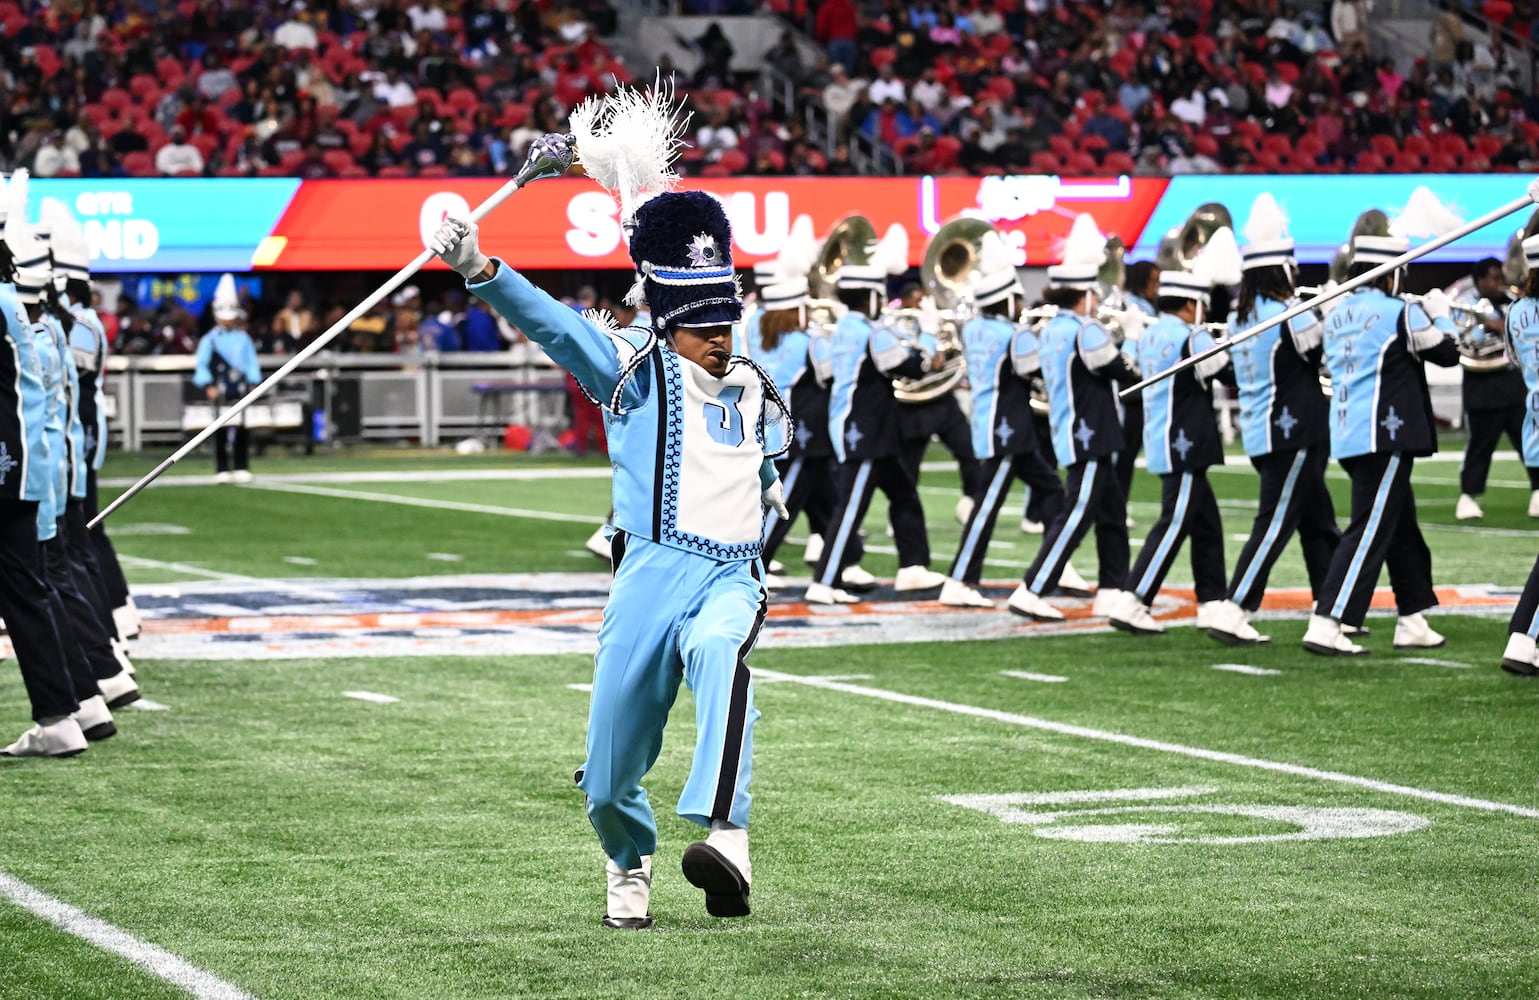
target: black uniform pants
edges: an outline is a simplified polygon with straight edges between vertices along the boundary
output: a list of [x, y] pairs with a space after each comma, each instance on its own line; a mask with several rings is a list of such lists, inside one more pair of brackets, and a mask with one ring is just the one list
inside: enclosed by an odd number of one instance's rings
[[[1460, 470], [1460, 493], [1474, 497], [1484, 493], [1493, 456], [1504, 432], [1521, 458], [1523, 454], [1523, 426], [1526, 409], [1521, 405], [1494, 409], [1466, 410], [1464, 416], [1467, 435], [1467, 444]], [[1539, 468], [1529, 467], [1527, 472], [1531, 489], [1539, 489]]]
[[[1052, 441], [1051, 428], [1048, 418], [1034, 410], [1033, 417], [1040, 454], [1049, 467], [1056, 469], [1058, 464]], [[1043, 502], [1051, 500], [1038, 490], [1031, 489], [1027, 491], [1023, 518], [1046, 526], [1051, 519], [1043, 514], [1042, 509]], [[1064, 495], [1061, 480], [1058, 492], [1059, 496]], [[1128, 494], [1125, 488], [1124, 493], [1125, 501]]]
[[68, 665], [43, 572], [37, 537], [38, 502], [0, 500], [0, 614], [5, 620], [31, 706], [33, 721], [55, 722], [79, 709], [79, 699], [98, 693], [89, 675], [81, 679], [89, 684], [78, 688]]
[[1056, 472], [1037, 451], [1022, 454], [997, 456], [983, 461], [981, 469], [985, 485], [983, 494], [976, 504], [965, 528], [960, 546], [950, 574], [953, 579], [975, 586], [980, 582], [987, 549], [1012, 481], [1018, 479], [1042, 498], [1039, 508], [1045, 521], [1051, 522], [1061, 514], [1065, 493]]
[[830, 521], [831, 537], [826, 534], [824, 548], [815, 573], [815, 581], [831, 587], [836, 586], [843, 569], [854, 564], [853, 555], [858, 550], [852, 543], [868, 510], [874, 491], [879, 488], [887, 498], [900, 567], [929, 564], [930, 554], [923, 510], [914, 477], [899, 456], [842, 463], [839, 470], [839, 504]]
[[1204, 603], [1223, 599], [1226, 592], [1223, 528], [1216, 499], [1205, 468], [1161, 475], [1161, 513], [1146, 539], [1126, 587], [1146, 604], [1151, 604], [1173, 565], [1183, 543], [1190, 537], [1190, 559], [1197, 601]]
[[1121, 401], [1124, 446], [1117, 459], [1117, 477], [1125, 497], [1131, 497], [1131, 487], [1138, 455], [1142, 448], [1142, 439], [1144, 423], [1144, 409], [1141, 397], [1136, 396]]
[[899, 423], [903, 430], [903, 460], [914, 480], [918, 482], [921, 464], [932, 437], [936, 437], [958, 462], [962, 495], [977, 499], [983, 486], [983, 477], [979, 461], [975, 457], [970, 423], [953, 394], [949, 393], [927, 403], [906, 404]]
[[93, 679], [100, 680], [115, 676], [123, 670], [111, 647], [112, 633], [103, 626], [95, 606], [81, 589], [80, 574], [73, 562], [69, 548], [65, 518], [60, 517], [55, 538], [42, 543], [43, 564], [52, 599], [55, 618], [59, 626], [66, 659], [74, 670], [83, 665]]
[[1260, 478], [1259, 509], [1232, 576], [1229, 597], [1247, 611], [1255, 611], [1262, 602], [1269, 574], [1297, 530], [1312, 593], [1319, 595], [1341, 536], [1335, 517], [1333, 501], [1325, 482], [1328, 448], [1323, 443], [1310, 448], [1275, 452], [1250, 459]]
[[1536, 561], [1515, 608], [1509, 624], [1509, 634], [1526, 634], [1532, 637], [1539, 637], [1539, 560]]
[[109, 638], [117, 634], [112, 614], [113, 606], [108, 601], [95, 549], [88, 531], [84, 500], [70, 500], [66, 508], [65, 516], [61, 522], [71, 566], [77, 587], [94, 609], [99, 621]]
[[1038, 554], [1022, 579], [1028, 590], [1040, 596], [1056, 586], [1063, 569], [1091, 527], [1095, 527], [1098, 561], [1098, 586], [1113, 589], [1122, 588], [1128, 573], [1129, 545], [1126, 523], [1126, 499], [1116, 478], [1116, 459], [1114, 455], [1085, 461], [1069, 466], [1064, 509], [1047, 525]]
[[245, 470], [249, 468], [249, 430], [243, 426], [230, 426], [220, 430], [214, 435], [216, 468], [217, 473], [235, 470]]
[[1411, 482], [1413, 456], [1394, 452], [1370, 454], [1340, 460], [1352, 481], [1351, 520], [1332, 559], [1324, 587], [1316, 599], [1316, 613], [1354, 626], [1361, 625], [1368, 611], [1381, 568], [1387, 567], [1399, 614], [1410, 615], [1438, 605], [1433, 589], [1431, 555], [1419, 528]]
[[[106, 533], [104, 522], [88, 530], [95, 551], [97, 564], [100, 573], [98, 580], [110, 609], [126, 606], [129, 596], [129, 589], [114, 548]], [[89, 468], [84, 513], [87, 522], [99, 512], [98, 499], [97, 471]]]
[[[802, 456], [778, 464], [789, 518], [772, 518], [767, 527], [762, 557], [766, 566], [772, 560], [799, 514], [806, 513], [810, 532], [828, 540], [828, 525], [838, 503], [838, 465], [831, 456], [810, 457]], [[858, 530], [849, 543], [852, 547], [849, 559], [851, 565], [858, 563], [864, 554]]]

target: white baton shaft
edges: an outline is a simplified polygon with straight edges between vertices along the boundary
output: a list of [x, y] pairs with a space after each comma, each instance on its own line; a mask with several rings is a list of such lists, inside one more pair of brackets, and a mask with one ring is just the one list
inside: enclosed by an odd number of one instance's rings
[[1539, 201], [1539, 179], [1531, 182], [1525, 195], [1479, 218], [1343, 283], [1331, 291], [1299, 303], [1280, 314], [1232, 336], [1217, 341], [1213, 347], [1186, 358], [1172, 367], [1122, 390], [1119, 395], [1126, 398], [1179, 373], [1318, 306], [1398, 269], [1422, 256], [1494, 223]]
[[[292, 371], [326, 346], [338, 335], [416, 273], [434, 257], [433, 251], [425, 248], [416, 258], [345, 315], [206, 427], [104, 508], [90, 521], [88, 527], [93, 528], [214, 434], [237, 417]], [[539, 177], [550, 176], [550, 164], [532, 159], [520, 173], [501, 187], [469, 214], [470, 221], [478, 221], [530, 181]]]

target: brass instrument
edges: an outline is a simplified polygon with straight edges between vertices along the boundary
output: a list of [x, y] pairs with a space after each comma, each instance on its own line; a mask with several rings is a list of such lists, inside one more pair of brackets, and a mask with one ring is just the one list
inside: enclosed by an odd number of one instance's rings
[[1504, 277], [1514, 298], [1524, 297], [1529, 277], [1529, 269], [1522, 244], [1525, 239], [1539, 234], [1539, 209], [1536, 209], [1522, 230], [1517, 230], [1509, 240], [1503, 266]]
[[966, 377], [966, 362], [961, 337], [962, 327], [972, 314], [971, 299], [984, 237], [994, 231], [990, 223], [980, 218], [964, 216], [946, 222], [931, 238], [921, 267], [920, 282], [937, 307], [937, 311], [899, 310], [889, 313], [887, 319], [904, 342], [920, 350], [919, 336], [926, 320], [934, 324], [935, 349], [931, 361], [934, 370], [914, 379], [894, 380], [894, 397], [903, 403], [925, 403], [941, 397], [962, 385]]
[[810, 298], [815, 301], [837, 302], [837, 273], [846, 264], [864, 264], [869, 261], [871, 252], [877, 241], [877, 234], [871, 222], [862, 215], [852, 214], [839, 221], [825, 238], [814, 265], [808, 276]]
[[[1461, 367], [1472, 371], [1487, 372], [1504, 370], [1513, 367], [1507, 358], [1504, 334], [1493, 333], [1484, 329], [1488, 322], [1501, 322], [1502, 316], [1494, 304], [1487, 298], [1477, 298], [1472, 279], [1465, 278], [1444, 290], [1444, 294], [1453, 301], [1449, 302], [1450, 319], [1456, 329], [1455, 339]], [[1405, 295], [1405, 299], [1410, 302], [1425, 303], [1426, 295]]]
[[1156, 255], [1156, 264], [1161, 270], [1184, 271], [1191, 270], [1191, 263], [1219, 228], [1235, 229], [1232, 216], [1223, 204], [1211, 202], [1199, 206], [1178, 229], [1172, 230], [1163, 237]]

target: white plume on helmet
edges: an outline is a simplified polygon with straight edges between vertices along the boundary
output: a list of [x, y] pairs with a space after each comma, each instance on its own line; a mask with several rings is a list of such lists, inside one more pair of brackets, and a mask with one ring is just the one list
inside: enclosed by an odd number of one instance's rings
[[1099, 271], [1107, 257], [1106, 249], [1107, 241], [1092, 216], [1087, 213], [1077, 215], [1064, 241], [1061, 263], [1048, 267], [1047, 274], [1049, 284], [1055, 287], [1088, 290], [1097, 290]]
[[903, 273], [908, 268], [909, 236], [904, 225], [893, 223], [871, 251], [870, 260], [871, 266], [880, 269], [883, 274], [891, 276]]
[[1256, 197], [1252, 205], [1250, 215], [1243, 229], [1246, 242], [1243, 253], [1243, 268], [1248, 269], [1291, 265], [1295, 262], [1294, 252], [1295, 246], [1288, 229], [1289, 219], [1270, 192], [1263, 192]]
[[213, 297], [212, 308], [214, 318], [221, 323], [228, 323], [236, 321], [245, 315], [241, 307], [234, 277], [229, 273], [225, 273], [220, 278]]
[[34, 304], [42, 301], [51, 273], [48, 247], [38, 239], [26, 219], [29, 174], [24, 168], [14, 172], [5, 193], [8, 209], [5, 225], [5, 241], [14, 257], [16, 273], [15, 285], [19, 299], [24, 303]]
[[61, 290], [65, 281], [73, 279], [89, 281], [89, 247], [82, 227], [63, 203], [53, 198], [45, 198], [42, 203], [41, 214], [44, 221], [49, 224], [55, 273], [54, 278]]
[[774, 310], [795, 308], [804, 302], [808, 294], [808, 275], [817, 262], [820, 248], [811, 217], [803, 213], [794, 221], [778, 255], [773, 259], [758, 266], [764, 268], [760, 295], [765, 308]]
[[1002, 301], [1011, 295], [1022, 291], [1011, 251], [997, 231], [990, 229], [980, 239], [978, 257], [975, 267], [977, 275], [974, 285], [975, 303], [980, 306], [992, 305]]
[[1211, 286], [1228, 286], [1238, 284], [1242, 278], [1242, 259], [1233, 231], [1228, 227], [1221, 227], [1215, 231], [1191, 264], [1192, 273]]
[[1429, 239], [1444, 235], [1460, 227], [1466, 221], [1437, 197], [1427, 186], [1421, 185], [1414, 189], [1404, 209], [1391, 221], [1390, 232], [1394, 236], [1410, 239]]
[[659, 80], [649, 91], [621, 85], [613, 94], [586, 98], [569, 116], [569, 128], [576, 141], [577, 159], [589, 176], [619, 200], [622, 223], [628, 223], [645, 195], [671, 190], [679, 178], [673, 168], [689, 119], [675, 102], [671, 84]]

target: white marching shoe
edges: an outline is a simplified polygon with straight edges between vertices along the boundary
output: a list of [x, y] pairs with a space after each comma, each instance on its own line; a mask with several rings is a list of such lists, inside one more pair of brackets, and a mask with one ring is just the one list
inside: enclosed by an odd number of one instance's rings
[[1038, 535], [1043, 534], [1045, 530], [1043, 523], [1024, 516], [1021, 521], [1020, 528], [1021, 532], [1025, 534]]
[[767, 572], [762, 582], [766, 591], [774, 592], [785, 588], [786, 582], [783, 577], [771, 572]]
[[1269, 643], [1271, 638], [1260, 633], [1247, 621], [1246, 612], [1236, 602], [1225, 600], [1202, 603], [1198, 608], [1197, 627], [1206, 632], [1208, 636], [1226, 645], [1255, 645]]
[[584, 544], [584, 548], [593, 555], [609, 562], [612, 558], [612, 547], [608, 535], [609, 525], [600, 525], [588, 538]]
[[110, 642], [114, 656], [119, 666], [131, 676], [136, 676], [136, 669], [129, 656], [128, 645], [126, 641], [119, 638], [112, 638]]
[[859, 602], [857, 597], [841, 589], [815, 582], [808, 585], [804, 595], [804, 602], [809, 604], [832, 605], [852, 604]]
[[66, 717], [59, 721], [45, 726], [40, 724], [28, 730], [14, 743], [0, 750], [0, 756], [15, 757], [52, 757], [59, 758], [73, 756], [87, 750], [88, 744], [79, 724], [73, 717]]
[[93, 742], [109, 738], [117, 733], [113, 718], [102, 695], [96, 695], [81, 701], [79, 709], [71, 715], [79, 726], [87, 740]]
[[900, 568], [895, 578], [894, 589], [899, 592], [907, 592], [927, 590], [941, 587], [946, 579], [944, 574], [930, 570], [921, 564]]
[[1401, 616], [1397, 622], [1393, 642], [1394, 647], [1398, 649], [1437, 648], [1446, 644], [1446, 638], [1432, 629], [1422, 613]]
[[1501, 660], [1501, 666], [1504, 671], [1521, 676], [1532, 676], [1539, 675], [1539, 651], [1534, 638], [1524, 633], [1511, 633]]
[[1093, 589], [1089, 583], [1069, 564], [1065, 564], [1057, 584], [1057, 589], [1073, 596], [1080, 597], [1088, 597], [1092, 595]]
[[954, 510], [954, 515], [958, 523], [964, 526], [969, 522], [976, 505], [975, 500], [971, 497], [964, 495], [958, 500]]
[[1455, 513], [1456, 519], [1462, 521], [1479, 519], [1483, 518], [1483, 511], [1476, 499], [1466, 494], [1461, 494], [1456, 502]]
[[254, 478], [253, 474], [249, 470], [243, 469], [238, 469], [231, 472], [231, 482], [237, 484], [247, 484], [252, 482]]
[[847, 567], [841, 572], [840, 581], [843, 588], [853, 593], [861, 593], [873, 591], [880, 585], [878, 579], [872, 574], [857, 564]]
[[228, 471], [220, 471], [215, 474], [215, 480], [216, 484], [231, 484], [233, 481], [233, 474]]
[[1120, 606], [1126, 592], [1120, 589], [1108, 588], [1101, 588], [1096, 591], [1092, 602], [1091, 613], [1092, 617], [1107, 617]]
[[1354, 656], [1368, 654], [1368, 649], [1352, 642], [1344, 632], [1341, 623], [1329, 617], [1312, 613], [1309, 624], [1301, 643], [1305, 650], [1319, 655], [1332, 656]]
[[1165, 627], [1153, 618], [1147, 606], [1131, 591], [1123, 591], [1122, 596], [1108, 614], [1109, 623], [1115, 628], [1138, 635], [1153, 635], [1165, 633]]
[[142, 625], [141, 618], [131, 594], [126, 600], [124, 604], [113, 610], [112, 615], [115, 628], [119, 638], [125, 640], [131, 640], [139, 637]]
[[1527, 515], [1531, 518], [1539, 518], [1539, 490], [1534, 490], [1531, 495], [1527, 511]]
[[720, 820], [713, 820], [710, 833], [705, 841], [697, 841], [685, 849], [681, 864], [684, 876], [691, 884], [704, 891], [707, 913], [717, 917], [740, 917], [750, 914], [749, 901], [751, 878], [747, 831]]
[[141, 693], [133, 677], [126, 669], [111, 677], [97, 681], [97, 685], [108, 708], [119, 708], [140, 700]]
[[818, 534], [810, 534], [805, 545], [804, 561], [807, 565], [816, 566], [820, 560], [824, 546], [824, 542], [822, 536]]
[[1030, 591], [1022, 582], [1007, 600], [1007, 608], [1010, 612], [1019, 616], [1041, 621], [1062, 621], [1066, 619], [1063, 613], [1046, 602], [1038, 595]]
[[785, 571], [784, 564], [778, 560], [771, 560], [766, 567], [767, 573], [784, 575]]
[[606, 859], [607, 893], [607, 908], [601, 924], [606, 928], [640, 930], [651, 928], [654, 922], [649, 910], [652, 860], [651, 856], [642, 856], [642, 868], [628, 871], [619, 867], [612, 859]]
[[977, 589], [960, 581], [948, 578], [942, 587], [938, 602], [943, 605], [953, 607], [992, 608], [996, 606], [994, 601], [982, 595]]

